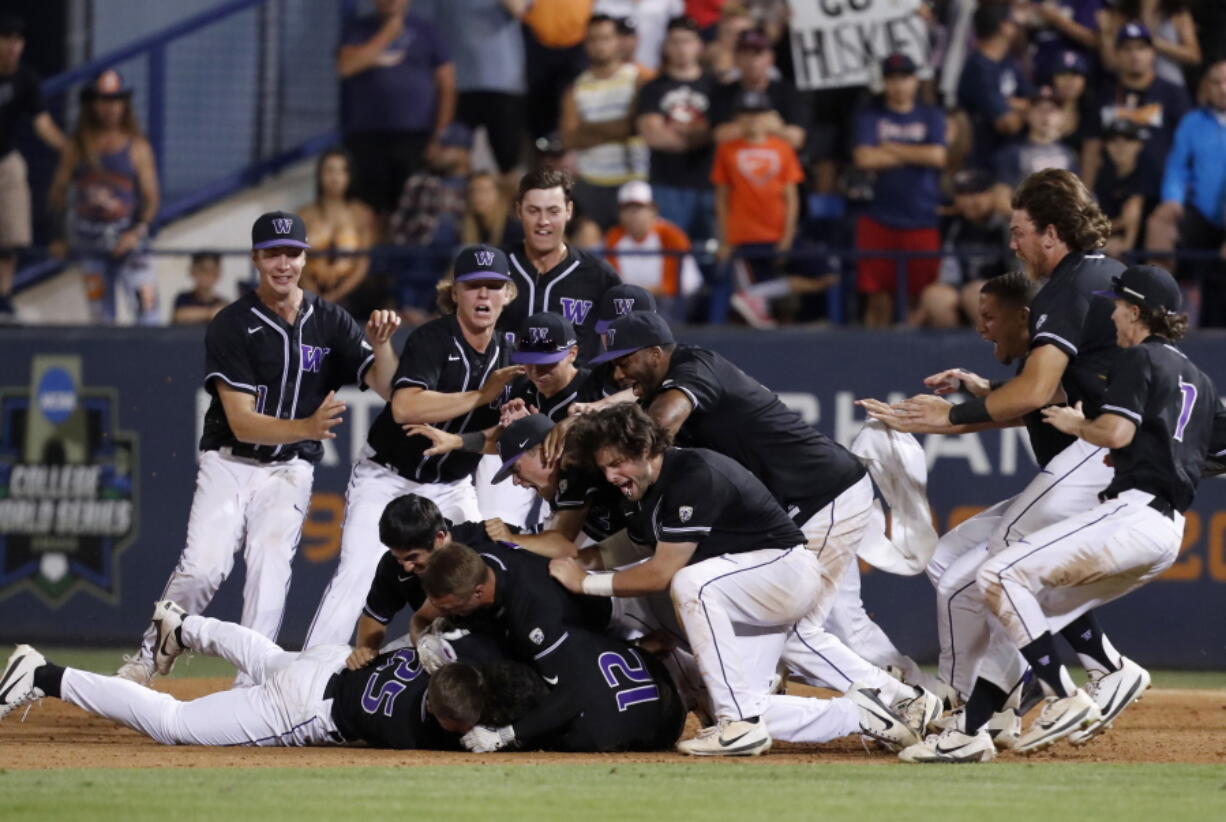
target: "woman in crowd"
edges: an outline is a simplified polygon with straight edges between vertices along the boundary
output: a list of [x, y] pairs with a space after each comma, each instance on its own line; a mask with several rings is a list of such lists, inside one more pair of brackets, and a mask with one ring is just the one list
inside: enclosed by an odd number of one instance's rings
[[371, 259], [365, 255], [352, 256], [345, 253], [369, 248], [375, 242], [375, 225], [373, 213], [365, 204], [350, 195], [352, 172], [351, 158], [345, 150], [334, 147], [321, 155], [316, 166], [315, 199], [295, 209], [305, 221], [313, 249], [303, 273], [302, 286], [328, 300], [341, 304], [353, 312], [354, 292], [367, 278]]
[[465, 194], [465, 211], [461, 222], [460, 239], [463, 245], [484, 244], [496, 247], [511, 247], [521, 242], [523, 238], [522, 227], [512, 214], [508, 204], [499, 187], [498, 178], [490, 171], [480, 171], [469, 176]]

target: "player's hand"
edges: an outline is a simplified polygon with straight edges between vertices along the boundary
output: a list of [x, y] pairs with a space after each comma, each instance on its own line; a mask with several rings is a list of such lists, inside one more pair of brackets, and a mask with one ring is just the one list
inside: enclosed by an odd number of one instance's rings
[[365, 328], [365, 335], [372, 346], [377, 347], [390, 341], [392, 337], [401, 324], [401, 318], [397, 312], [385, 309], [380, 309], [372, 312]]
[[422, 667], [427, 673], [432, 674], [444, 666], [456, 662], [458, 658], [456, 653], [450, 642], [434, 631], [433, 627], [429, 630], [422, 633], [418, 638], [415, 645], [417, 655]]
[[573, 423], [574, 418], [569, 417], [554, 425], [547, 435], [542, 444], [542, 461], [545, 467], [550, 468], [561, 459], [565, 452], [568, 433]]
[[378, 650], [367, 647], [355, 647], [345, 662], [348, 670], [357, 670], [366, 666], [378, 655]]
[[316, 440], [334, 439], [337, 435], [331, 430], [343, 422], [341, 415], [346, 409], [345, 404], [335, 398], [335, 391], [330, 391], [318, 408], [306, 421], [306, 435], [303, 439]]
[[598, 402], [589, 403], [575, 402], [569, 405], [567, 411], [568, 417], [574, 417], [592, 413], [600, 409], [603, 406]]
[[495, 370], [481, 388], [479, 396], [482, 403], [491, 403], [498, 399], [507, 385], [516, 377], [526, 373], [526, 368], [522, 365], [512, 365]]
[[498, 751], [514, 746], [516, 740], [514, 731], [512, 726], [505, 726], [497, 728], [483, 725], [477, 725], [461, 737], [461, 743], [466, 750], [476, 753], [486, 753]]
[[111, 250], [112, 257], [117, 258], [121, 258], [125, 256], [135, 249], [143, 236], [141, 230], [133, 228], [119, 234], [114, 245]]
[[904, 424], [937, 427], [949, 427], [949, 411], [951, 404], [945, 399], [929, 394], [922, 394], [910, 398], [894, 406], [898, 411], [900, 421]]
[[422, 453], [427, 456], [434, 456], [448, 453], [462, 447], [463, 441], [461, 436], [450, 432], [444, 431], [428, 424], [406, 424], [401, 426], [407, 436], [424, 436], [431, 440], [433, 445]]
[[952, 368], [924, 378], [924, 385], [938, 395], [945, 395], [960, 391], [964, 391], [976, 397], [986, 396], [991, 390], [989, 381], [972, 372], [959, 368]]
[[1064, 433], [1074, 436], [1080, 436], [1080, 431], [1086, 419], [1083, 412], [1082, 403], [1078, 402], [1075, 406], [1049, 406], [1042, 409], [1043, 420]]
[[910, 432], [906, 424], [899, 415], [899, 411], [893, 406], [873, 398], [863, 398], [855, 401], [855, 405], [865, 409], [869, 418], [880, 421], [889, 428], [897, 431]]
[[485, 520], [484, 524], [486, 532], [490, 539], [495, 541], [514, 542], [515, 536], [510, 530], [508, 526], [499, 518], [493, 518]]
[[521, 398], [514, 398], [501, 406], [500, 411], [499, 427], [505, 428], [515, 421], [533, 413], [527, 403]]
[[582, 593], [582, 586], [586, 573], [583, 568], [575, 558], [567, 557], [551, 559], [549, 566], [549, 574], [572, 593]]

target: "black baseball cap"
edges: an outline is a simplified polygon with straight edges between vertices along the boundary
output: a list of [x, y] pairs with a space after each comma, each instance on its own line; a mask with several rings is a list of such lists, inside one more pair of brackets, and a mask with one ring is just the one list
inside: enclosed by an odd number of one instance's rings
[[1129, 41], [1136, 40], [1140, 40], [1152, 45], [1153, 39], [1149, 30], [1143, 23], [1133, 21], [1126, 24], [1119, 31], [1116, 38], [1116, 42], [1117, 46]]
[[899, 75], [914, 75], [917, 71], [917, 67], [914, 61], [907, 55], [901, 52], [895, 52], [886, 57], [881, 64], [881, 73], [883, 77]]
[[1089, 74], [1089, 67], [1087, 59], [1082, 53], [1072, 50], [1065, 50], [1059, 56], [1056, 64], [1051, 71], [1053, 76], [1061, 74], [1074, 74], [1085, 76]]
[[1148, 137], [1148, 132], [1132, 120], [1122, 117], [1118, 117], [1110, 123], [1103, 127], [1103, 140], [1109, 140], [1113, 138], [1121, 137], [1132, 140], [1143, 141]]
[[1122, 299], [1142, 307], [1176, 313], [1182, 306], [1182, 292], [1171, 274], [1161, 267], [1150, 265], [1136, 265], [1125, 269], [1121, 274], [1112, 278], [1112, 288], [1108, 290], [1094, 291], [1097, 295]]
[[734, 50], [738, 52], [743, 51], [750, 51], [757, 52], [770, 50], [772, 46], [769, 36], [761, 28], [754, 28], [740, 32], [735, 42]]
[[577, 345], [577, 336], [572, 323], [563, 316], [550, 312], [539, 312], [528, 317], [520, 328], [517, 349], [511, 356], [512, 363], [521, 364], [547, 364], [559, 362], [567, 356], [572, 346]]
[[508, 262], [505, 254], [499, 249], [492, 246], [479, 244], [463, 247], [455, 259], [453, 269], [455, 283], [473, 280], [496, 280], [511, 281]]
[[276, 211], [263, 214], [252, 225], [252, 250], [274, 247], [281, 247], [285, 246], [304, 249], [310, 248], [307, 236], [305, 223], [299, 215], [290, 212]]
[[754, 113], [765, 112], [774, 110], [774, 106], [769, 96], [766, 92], [754, 90], [745, 90], [736, 96], [735, 113]]
[[642, 349], [654, 346], [674, 344], [675, 339], [669, 326], [663, 317], [653, 312], [636, 311], [618, 318], [605, 330], [606, 347], [603, 353], [591, 360], [591, 364], [608, 362]]
[[992, 175], [981, 169], [969, 168], [958, 171], [953, 177], [953, 190], [955, 194], [977, 194], [986, 192], [992, 189], [995, 183]]
[[601, 297], [597, 309], [595, 331], [600, 334], [605, 333], [611, 324], [620, 317], [636, 311], [657, 312], [656, 301], [651, 293], [640, 286], [623, 283], [607, 289]]
[[497, 442], [498, 454], [503, 462], [492, 478], [492, 484], [502, 483], [509, 476], [515, 463], [528, 451], [544, 440], [554, 426], [554, 422], [547, 416], [537, 413], [516, 420], [504, 429]]

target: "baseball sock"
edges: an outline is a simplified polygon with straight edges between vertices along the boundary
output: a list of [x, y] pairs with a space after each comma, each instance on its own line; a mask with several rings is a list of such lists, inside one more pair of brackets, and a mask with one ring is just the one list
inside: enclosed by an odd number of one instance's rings
[[1030, 664], [1034, 673], [1051, 693], [1059, 697], [1067, 697], [1077, 688], [1056, 653], [1054, 638], [1050, 632], [1045, 632], [1040, 636], [1019, 650]]
[[1003, 709], [1008, 699], [1008, 694], [992, 682], [982, 678], [977, 678], [975, 682], [965, 707], [964, 720], [964, 731], [968, 734], [975, 734], [989, 721], [994, 714]]
[[65, 671], [64, 667], [47, 662], [41, 666], [35, 669], [33, 677], [34, 686], [40, 690], [48, 697], [61, 698], [61, 682]]
[[1074, 650], [1087, 671], [1099, 670], [1104, 673], [1119, 670], [1122, 665], [1122, 658], [1105, 634], [1097, 621], [1095, 614], [1091, 611], [1083, 615], [1064, 628], [1060, 633]]

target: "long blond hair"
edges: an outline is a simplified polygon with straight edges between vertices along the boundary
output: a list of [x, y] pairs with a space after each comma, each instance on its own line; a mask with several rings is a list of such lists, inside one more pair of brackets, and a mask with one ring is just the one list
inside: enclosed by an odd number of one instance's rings
[[[460, 230], [460, 242], [465, 245], [486, 244], [498, 247], [502, 245], [509, 207], [507, 201], [499, 187], [499, 179], [490, 171], [481, 171], [471, 174], [468, 178], [466, 188], [466, 203]], [[481, 231], [481, 217], [472, 208], [467, 199], [474, 183], [480, 179], [489, 179], [493, 184], [498, 195], [497, 203], [485, 223], [486, 233], [483, 237]]]

